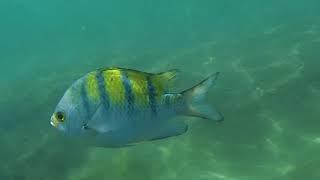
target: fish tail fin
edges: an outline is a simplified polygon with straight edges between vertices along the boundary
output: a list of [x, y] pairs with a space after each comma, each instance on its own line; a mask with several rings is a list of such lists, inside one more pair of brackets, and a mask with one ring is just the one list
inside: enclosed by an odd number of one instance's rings
[[217, 121], [223, 121], [224, 119], [223, 115], [218, 111], [211, 105], [207, 104], [205, 101], [207, 93], [211, 86], [213, 86], [219, 75], [219, 72], [216, 73], [211, 75], [196, 85], [182, 92], [183, 97], [186, 103], [186, 107], [182, 112], [182, 114], [189, 116], [199, 117], [203, 119], [205, 119]]

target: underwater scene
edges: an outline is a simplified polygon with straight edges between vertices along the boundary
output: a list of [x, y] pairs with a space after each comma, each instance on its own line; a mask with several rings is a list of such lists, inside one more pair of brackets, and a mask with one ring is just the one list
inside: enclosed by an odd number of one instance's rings
[[[312, 0], [271, 0], [267, 1], [249, 0], [237, 1], [233, 0], [135, 0], [68, 0], [43, 1], [39, 0], [0, 0], [0, 90], [1, 94], [0, 99], [0, 180], [265, 180], [320, 180], [320, 123], [319, 118], [320, 84], [320, 1]], [[63, 95], [72, 84], [87, 73], [101, 68], [120, 67], [151, 73], [158, 73], [176, 69], [180, 70], [173, 84], [172, 93], [179, 93], [195, 85], [213, 73], [220, 72], [219, 76], [205, 98], [209, 104], [218, 109], [224, 117], [224, 121], [219, 123], [198, 117], [184, 116], [175, 116], [172, 120], [188, 124], [188, 130], [181, 135], [140, 143], [133, 146], [114, 148], [88, 146], [65, 136], [50, 124], [50, 119]]]

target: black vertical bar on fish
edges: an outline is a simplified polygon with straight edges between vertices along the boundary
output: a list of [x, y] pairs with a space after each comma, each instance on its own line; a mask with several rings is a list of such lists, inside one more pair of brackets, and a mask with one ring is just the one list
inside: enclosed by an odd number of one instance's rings
[[86, 122], [84, 122], [82, 123], [87, 123], [87, 121], [88, 121], [91, 114], [91, 111], [89, 103], [88, 93], [87, 93], [85, 85], [86, 79], [82, 82], [80, 93], [80, 96], [82, 100], [83, 110], [84, 108], [85, 118]]
[[147, 79], [148, 91], [149, 91], [148, 95], [149, 93], [149, 103], [151, 110], [152, 115], [155, 115], [156, 117], [157, 114], [156, 99], [155, 89], [153, 85], [151, 80], [151, 76], [148, 76]]
[[131, 83], [128, 77], [128, 75], [125, 71], [121, 71], [121, 78], [125, 91], [125, 98], [127, 102], [127, 106], [128, 114], [131, 115], [132, 115], [132, 114], [134, 110], [134, 95], [133, 95]]
[[101, 70], [100, 69], [97, 73], [96, 78], [97, 78], [99, 94], [101, 98], [101, 102], [105, 108], [107, 110], [108, 110], [110, 106], [109, 101], [109, 100], [106, 89], [105, 88], [105, 79], [103, 75], [103, 71]]
[[170, 105], [170, 101], [171, 95], [167, 94], [165, 96], [165, 103], [168, 108]]

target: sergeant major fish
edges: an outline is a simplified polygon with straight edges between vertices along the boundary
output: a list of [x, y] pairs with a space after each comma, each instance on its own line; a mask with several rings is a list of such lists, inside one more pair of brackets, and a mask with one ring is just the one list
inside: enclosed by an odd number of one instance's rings
[[224, 119], [222, 114], [209, 105], [204, 102], [208, 90], [214, 83], [218, 77], [219, 72], [213, 74], [208, 77], [194, 86], [179, 93], [169, 92], [169, 82], [177, 75], [177, 70], [171, 70], [166, 72], [156, 73], [149, 73], [136, 70], [115, 67], [98, 69], [88, 73], [73, 83], [69, 89], [67, 89], [57, 106], [51, 118], [50, 124], [65, 134], [75, 137], [87, 138], [88, 141], [95, 146], [106, 147], [122, 147], [145, 141], [150, 141], [167, 138], [184, 134], [188, 130], [188, 125], [181, 121], [173, 121], [172, 118], [179, 115], [199, 117], [199, 118], [217, 121], [221, 121]]

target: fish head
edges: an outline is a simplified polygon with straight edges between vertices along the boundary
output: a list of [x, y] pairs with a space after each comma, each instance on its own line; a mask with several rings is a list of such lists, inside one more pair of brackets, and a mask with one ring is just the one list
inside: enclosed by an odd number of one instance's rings
[[72, 135], [77, 135], [83, 133], [84, 121], [85, 123], [85, 118], [83, 118], [83, 113], [82, 113], [80, 100], [78, 99], [76, 94], [77, 94], [74, 89], [70, 88], [66, 92], [56, 107], [51, 117], [50, 123], [52, 126], [65, 134]]

